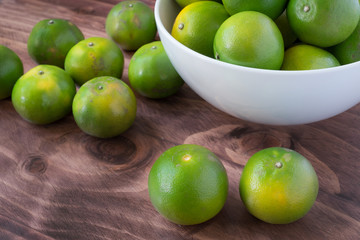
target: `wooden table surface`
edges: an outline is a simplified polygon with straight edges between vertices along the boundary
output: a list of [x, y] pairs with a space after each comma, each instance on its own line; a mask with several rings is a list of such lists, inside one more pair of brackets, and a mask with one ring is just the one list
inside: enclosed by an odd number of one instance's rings
[[[277, 127], [254, 124], [232, 117], [216, 109], [202, 99], [185, 85], [177, 94], [164, 100], [151, 100], [137, 95], [138, 111], [134, 125], [121, 136], [105, 140], [88, 136], [78, 128], [71, 115], [52, 124], [39, 126], [26, 122], [15, 112], [10, 99], [0, 101], [0, 239], [318, 239], [360, 239], [360, 105], [330, 119], [311, 124], [297, 126]], [[180, 226], [167, 221], [159, 215], [150, 203], [147, 187], [147, 179], [151, 166], [159, 155], [168, 148], [182, 143], [192, 143], [206, 146], [220, 157], [228, 173], [229, 179], [229, 193], [225, 206], [219, 214], [208, 222], [194, 226]], [[249, 157], [258, 150], [272, 146], [284, 146], [298, 151], [310, 160], [318, 174], [320, 186], [317, 201], [307, 215], [298, 221], [287, 225], [271, 225], [256, 219], [247, 212], [240, 199], [238, 185], [243, 167]], [[39, 21], [46, 18], [64, 18], [73, 21], [83, 32], [86, 37], [98, 36], [107, 37], [104, 28], [107, 13], [119, 1], [111, 0], [0, 0], [0, 43], [14, 50], [21, 57], [26, 72], [36, 65], [27, 54], [26, 42], [32, 27]], [[132, 52], [125, 52], [126, 59], [123, 80], [128, 83], [127, 69]], [[145, 0], [153, 8], [155, 0]]]

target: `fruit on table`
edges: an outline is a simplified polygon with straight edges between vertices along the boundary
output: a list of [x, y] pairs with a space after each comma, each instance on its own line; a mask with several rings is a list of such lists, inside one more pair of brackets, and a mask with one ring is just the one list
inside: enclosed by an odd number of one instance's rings
[[248, 67], [267, 69], [280, 69], [283, 60], [284, 52], [284, 42], [280, 31], [274, 21], [264, 14], [253, 11], [243, 11], [229, 17], [220, 27], [215, 35], [214, 44], [214, 50], [215, 58], [221, 61]]
[[329, 47], [340, 43], [348, 38], [352, 33], [358, 24], [360, 16], [360, 7], [359, 0], [290, 0], [287, 7], [287, 14], [290, 26], [298, 37], [302, 42], [321, 47]]
[[145, 44], [153, 41], [157, 31], [154, 14], [152, 9], [147, 5], [140, 1], [134, 0], [136, 1], [123, 1], [114, 6], [110, 11], [107, 16], [106, 25], [105, 24], [107, 34], [125, 50], [135, 50]]
[[10, 96], [14, 85], [17, 80], [23, 75], [23, 64], [21, 60], [15, 52], [7, 47], [3, 45], [0, 45], [0, 100], [4, 99]]
[[277, 18], [282, 14], [286, 7], [288, 0], [271, 0], [273, 1], [265, 0], [224, 0], [222, 1], [226, 10], [232, 15], [242, 11], [255, 11], [260, 12], [268, 16], [273, 19]]
[[92, 79], [80, 87], [74, 98], [72, 107], [74, 119], [81, 130], [90, 135], [101, 138], [109, 138], [119, 135], [128, 129], [133, 123], [135, 119], [137, 109], [135, 96], [126, 83], [114, 77], [105, 76]]
[[317, 175], [310, 162], [302, 155], [292, 150], [279, 147], [275, 147], [262, 150], [256, 153], [249, 159], [244, 168], [240, 179], [239, 190], [242, 201], [249, 212], [254, 216], [266, 222], [274, 224], [285, 224], [293, 222], [303, 217], [312, 207], [317, 197], [319, 185]]
[[222, 4], [212, 1], [200, 1], [188, 5], [180, 11], [175, 20], [173, 26], [171, 33], [172, 36], [181, 43], [191, 49], [206, 56], [213, 57], [213, 43], [215, 35], [220, 26], [229, 16]]
[[168, 220], [177, 224], [186, 225], [198, 224], [206, 221], [214, 217], [223, 207], [227, 197], [228, 189], [228, 180], [226, 170], [216, 155], [206, 148], [198, 145], [186, 144], [182, 144], [171, 148], [165, 151], [154, 163], [149, 174], [148, 181], [148, 189], [150, 198], [153, 205], [158, 212]]
[[63, 19], [45, 19], [38, 22], [33, 28], [29, 36], [27, 44], [28, 52], [33, 60], [40, 64], [45, 64], [54, 65], [63, 68], [65, 58], [68, 52], [75, 44], [84, 39], [83, 35], [79, 28], [71, 22], [67, 20]]
[[307, 70], [327, 68], [338, 66], [340, 65], [339, 61], [329, 52], [323, 49], [314, 46], [303, 44], [293, 46], [285, 51], [283, 63], [281, 69], [284, 70]]
[[71, 48], [65, 59], [65, 71], [67, 71], [78, 85], [81, 85], [93, 78], [101, 76], [112, 76], [118, 78], [122, 78], [124, 63], [124, 57], [120, 48], [112, 40], [100, 37], [92, 37], [81, 41]]
[[15, 109], [20, 115], [21, 117], [30, 122], [36, 124], [46, 124], [51, 123], [64, 117], [71, 112], [71, 106], [76, 90], [75, 85], [69, 74], [59, 67], [51, 65], [39, 65], [26, 72], [15, 84], [12, 93], [12, 102]]
[[130, 60], [128, 72], [129, 81], [132, 88], [137, 92], [143, 96], [151, 98], [163, 98], [172, 95], [178, 91], [184, 83], [182, 79], [176, 71], [169, 59], [160, 40], [147, 44], [138, 49]]

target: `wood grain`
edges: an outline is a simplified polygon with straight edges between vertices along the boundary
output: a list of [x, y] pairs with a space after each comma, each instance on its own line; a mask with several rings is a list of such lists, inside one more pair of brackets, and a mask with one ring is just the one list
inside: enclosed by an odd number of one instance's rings
[[[10, 99], [0, 101], [0, 239], [359, 239], [360, 233], [360, 104], [344, 113], [330, 119], [312, 124], [287, 127], [276, 127], [254, 124], [234, 118], [212, 107], [185, 85], [176, 95], [163, 100], [150, 100], [137, 95], [138, 111], [134, 125], [120, 137], [104, 140], [88, 136], [77, 127], [71, 115], [55, 123], [44, 126], [33, 125], [25, 121], [15, 112]], [[230, 183], [228, 199], [223, 209], [216, 217], [205, 223], [194, 226], [181, 226], [170, 223], [159, 215], [151, 205], [147, 190], [147, 176], [154, 161], [166, 149], [182, 143], [193, 143], [206, 146], [221, 158], [228, 173]], [[272, 146], [282, 146], [294, 149], [307, 157], [312, 163], [319, 177], [320, 191], [315, 205], [305, 217], [294, 223], [286, 225], [270, 225], [256, 219], [247, 212], [240, 199], [238, 185], [242, 169], [249, 157], [258, 150]], [[83, 32], [86, 37], [98, 36], [107, 37], [104, 29], [106, 14], [119, 1], [111, 0], [102, 1], [92, 0], [1, 0], [0, 5], [0, 43], [14, 50], [22, 60], [26, 71], [37, 65], [27, 55], [26, 42], [33, 25], [44, 18], [64, 18], [73, 21]], [[127, 67], [133, 52], [124, 52], [126, 60], [123, 81], [128, 82]], [[145, 0], [152, 8], [156, 0]]]

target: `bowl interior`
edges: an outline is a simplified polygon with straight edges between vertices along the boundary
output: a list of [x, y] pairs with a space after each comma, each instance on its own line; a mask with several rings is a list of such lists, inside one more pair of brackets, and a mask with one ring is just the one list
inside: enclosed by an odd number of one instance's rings
[[171, 0], [163, 1], [157, 0], [156, 2], [155, 9], [161, 21], [160, 21], [163, 26], [167, 31], [170, 35], [172, 28], [172, 27], [176, 17], [181, 10], [180, 6], [174, 1], [176, 0]]

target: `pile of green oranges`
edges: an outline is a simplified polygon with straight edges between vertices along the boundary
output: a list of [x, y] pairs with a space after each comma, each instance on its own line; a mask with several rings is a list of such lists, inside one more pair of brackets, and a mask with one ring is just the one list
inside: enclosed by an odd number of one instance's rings
[[[155, 40], [157, 30], [153, 11], [150, 7], [141, 1], [122, 1], [111, 9], [106, 19], [105, 29], [109, 38], [97, 37], [90, 37], [86, 39], [80, 29], [73, 23], [64, 19], [45, 19], [38, 22], [31, 31], [27, 43], [28, 53], [38, 65], [24, 74], [22, 61], [14, 52], [5, 46], [0, 45], [0, 100], [10, 96], [14, 107], [21, 117], [34, 124], [49, 124], [61, 119], [72, 112], [75, 121], [81, 130], [92, 136], [103, 138], [118, 136], [128, 129], [135, 121], [137, 109], [136, 98], [133, 90], [145, 97], [158, 99], [167, 97], [177, 92], [184, 83], [172, 65], [165, 52], [161, 42]], [[124, 58], [123, 51], [136, 51], [129, 64], [128, 75], [131, 87], [121, 80], [124, 68]]]
[[[78, 127], [88, 134], [96, 137], [107, 138], [120, 135], [130, 127], [135, 120], [137, 109], [136, 98], [133, 90], [146, 98], [166, 98], [178, 91], [184, 83], [170, 62], [160, 41], [154, 41], [156, 30], [154, 15], [150, 7], [138, 0], [121, 2], [113, 7], [107, 16], [105, 30], [110, 38], [92, 37], [85, 39], [80, 29], [71, 22], [63, 19], [46, 19], [37, 23], [31, 31], [27, 45], [29, 54], [39, 65], [24, 74], [21, 60], [12, 50], [0, 44], [0, 100], [11, 96], [14, 109], [26, 120], [35, 124], [48, 124], [63, 118], [71, 112]], [[221, 0], [210, 1], [194, 0], [170, 0], [177, 2], [182, 9], [175, 20], [171, 34], [178, 41], [201, 54], [226, 62], [248, 67], [279, 70], [307, 70], [332, 67], [360, 60], [360, 6], [358, 0]], [[148, 176], [148, 187], [150, 199], [156, 210], [167, 219], [178, 224], [188, 225], [202, 223], [214, 217], [223, 208], [227, 198], [229, 184], [226, 170], [218, 157], [208, 149], [198, 145], [183, 144], [168, 149], [154, 163]], [[239, 184], [239, 192], [244, 205], [252, 215], [268, 223], [283, 224], [298, 220], [308, 212], [316, 200], [319, 186], [317, 176], [310, 162], [305, 157], [294, 151], [280, 147], [263, 149], [252, 156], [243, 169]], [[124, 68], [123, 51], [135, 51], [129, 63], [128, 75], [130, 86], [121, 80]]]
[[279, 0], [275, 1], [263, 0], [228, 0], [216, 1], [176, 0], [182, 8], [175, 20], [171, 33], [173, 37], [186, 46], [201, 54], [226, 62], [247, 67], [277, 70], [307, 70], [327, 68], [355, 62], [360, 60], [360, 26], [359, 22], [360, 16], [360, 6], [358, 0]]

